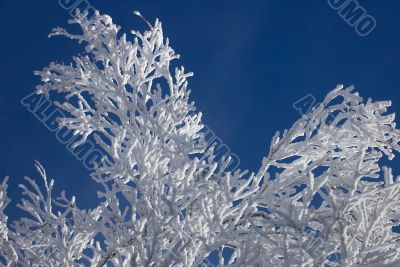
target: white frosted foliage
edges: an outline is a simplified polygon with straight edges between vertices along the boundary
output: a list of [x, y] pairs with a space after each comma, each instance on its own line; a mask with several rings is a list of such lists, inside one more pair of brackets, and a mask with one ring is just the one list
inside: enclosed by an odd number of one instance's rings
[[[119, 33], [120, 27], [114, 24], [109, 16], [97, 14], [90, 20], [80, 12], [71, 22], [81, 27], [81, 34], [72, 34], [61, 28], [54, 29], [50, 36], [63, 35], [85, 45], [85, 52], [73, 58], [73, 64], [52, 63], [41, 71], [36, 71], [43, 83], [37, 87], [37, 93], [58, 99], [56, 105], [69, 115], [59, 119], [59, 126], [72, 130], [79, 138], [74, 147], [84, 144], [87, 139], [93, 139], [104, 156], [91, 176], [103, 188], [98, 194], [98, 206], [91, 210], [79, 209], [76, 199], [63, 192], [58, 196], [53, 196], [54, 180], [49, 180], [43, 167], [36, 163], [40, 179], [26, 178], [21, 188], [24, 196], [19, 205], [28, 215], [11, 223], [3, 212], [10, 200], [7, 196], [7, 179], [0, 185], [0, 264], [10, 266], [201, 266], [213, 251], [219, 254], [219, 266], [400, 266], [400, 236], [392, 229], [400, 224], [400, 184], [389, 168], [382, 166], [381, 158], [393, 159], [400, 148], [400, 132], [396, 127], [394, 114], [387, 113], [391, 102], [365, 101], [350, 87], [339, 86], [328, 94], [324, 101], [282, 134], [277, 133], [259, 171], [255, 172], [228, 169], [231, 159], [217, 160], [217, 152], [206, 144], [201, 115], [189, 99], [188, 77], [193, 76], [182, 67], [172, 68], [172, 61], [179, 58], [164, 37], [160, 21], [150, 24], [137, 12], [149, 29], [142, 33], [133, 30], [129, 36]], [[229, 258], [221, 256], [227, 249], [234, 253]]]

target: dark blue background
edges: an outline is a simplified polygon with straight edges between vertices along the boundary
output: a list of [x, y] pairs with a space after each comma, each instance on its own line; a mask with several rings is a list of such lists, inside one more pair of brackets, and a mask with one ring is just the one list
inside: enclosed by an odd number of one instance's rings
[[[90, 0], [91, 4], [102, 12], [111, 15], [115, 23], [122, 25], [122, 31], [127, 32], [132, 28], [143, 29], [144, 23], [131, 12], [138, 9], [151, 21], [158, 17], [163, 23], [165, 34], [170, 38], [173, 48], [182, 56], [179, 62], [196, 75], [189, 80], [193, 99], [202, 113], [204, 121], [241, 158], [241, 167], [257, 170], [263, 157], [267, 153], [270, 141], [275, 131], [289, 128], [300, 115], [292, 107], [293, 102], [310, 93], [320, 100], [339, 83], [347, 85], [354, 84], [363, 97], [371, 97], [375, 100], [394, 100], [393, 112], [400, 112], [399, 70], [400, 58], [399, 16], [400, 0], [363, 0], [362, 5], [377, 20], [377, 28], [369, 36], [362, 38], [323, 0], [302, 1], [286, 0], [198, 1], [158, 0], [106, 1]], [[66, 22], [71, 16], [59, 5], [57, 0], [29, 1], [0, 0], [0, 51], [1, 55], [0, 74], [0, 176], [11, 175], [9, 194], [14, 201], [7, 210], [12, 219], [19, 214], [14, 205], [19, 196], [17, 186], [25, 175], [37, 178], [32, 161], [38, 159], [47, 170], [49, 177], [56, 180], [56, 190], [66, 189], [68, 194], [78, 196], [78, 206], [89, 208], [96, 204], [96, 185], [88, 176], [88, 172], [42, 124], [19, 103], [22, 98], [33, 91], [35, 86], [41, 81], [32, 72], [47, 66], [50, 61], [67, 62], [83, 48], [75, 42], [59, 37], [48, 39], [47, 35], [54, 26], [67, 27]], [[400, 171], [399, 160], [395, 160], [396, 169]]]

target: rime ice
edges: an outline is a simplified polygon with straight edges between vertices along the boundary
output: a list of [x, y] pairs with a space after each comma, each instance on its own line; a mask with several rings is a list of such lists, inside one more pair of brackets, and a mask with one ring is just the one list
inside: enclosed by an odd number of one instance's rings
[[[36, 163], [41, 182], [26, 177], [26, 183], [20, 186], [25, 196], [19, 206], [30, 215], [13, 222], [11, 228], [7, 228], [7, 216], [2, 212], [9, 202], [6, 194], [7, 179], [0, 185], [0, 261], [7, 266], [87, 266], [198, 266], [205, 262], [211, 252], [218, 251], [219, 265], [246, 266], [319, 266], [339, 264], [343, 266], [395, 266], [400, 264], [399, 234], [392, 231], [392, 227], [400, 224], [400, 185], [390, 169], [379, 165], [383, 155], [393, 160], [395, 151], [399, 151], [400, 134], [394, 122], [394, 115], [386, 112], [391, 102], [365, 102], [353, 89], [340, 86], [328, 94], [322, 104], [300, 119], [288, 130], [274, 137], [268, 154], [263, 160], [259, 171], [255, 173], [238, 170], [231, 172], [226, 170], [230, 159], [216, 162], [213, 148], [206, 145], [200, 114], [189, 100], [188, 76], [183, 67], [171, 70], [171, 61], [178, 58], [163, 35], [161, 24], [158, 20], [143, 33], [133, 31], [131, 37], [119, 33], [120, 28], [108, 16], [97, 13], [89, 22], [85, 14], [79, 14], [71, 22], [81, 26], [82, 34], [72, 34], [58, 27], [50, 35], [63, 35], [86, 45], [84, 54], [74, 57], [71, 65], [53, 63], [37, 73], [43, 82], [36, 91], [51, 98], [54, 93], [65, 98], [56, 104], [69, 116], [59, 119], [59, 127], [66, 127], [82, 138], [73, 145], [78, 146], [93, 137], [105, 155], [91, 177], [104, 187], [98, 194], [99, 204], [94, 210], [80, 210], [75, 199], [63, 193], [58, 197], [52, 196], [54, 182], [48, 179], [42, 165]], [[229, 247], [234, 254], [224, 261], [221, 253]]]

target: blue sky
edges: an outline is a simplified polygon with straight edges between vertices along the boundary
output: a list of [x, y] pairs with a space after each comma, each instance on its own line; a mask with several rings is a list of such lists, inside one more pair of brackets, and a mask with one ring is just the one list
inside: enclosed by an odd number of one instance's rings
[[[281, 0], [215, 1], [207, 0], [199, 1], [157, 0], [108, 1], [90, 0], [91, 4], [102, 12], [111, 15], [116, 23], [122, 25], [122, 31], [127, 32], [131, 29], [143, 29], [145, 24], [131, 13], [138, 9], [150, 22], [159, 17], [163, 23], [165, 34], [170, 38], [172, 46], [181, 56], [180, 63], [196, 75], [190, 79], [192, 99], [203, 114], [203, 121], [240, 157], [242, 169], [258, 170], [262, 157], [267, 153], [270, 141], [275, 131], [288, 128], [301, 116], [291, 105], [306, 94], [312, 94], [319, 100], [339, 83], [347, 85], [354, 84], [363, 97], [371, 97], [375, 100], [393, 99], [393, 112], [400, 113], [399, 67], [400, 63], [400, 18], [399, 14], [400, 2], [396, 0], [363, 0], [362, 4], [368, 14], [374, 17], [377, 23], [376, 29], [366, 37], [361, 37], [328, 4], [326, 0], [295, 1]], [[11, 176], [9, 195], [15, 200], [7, 211], [13, 218], [19, 214], [14, 205], [19, 196], [17, 186], [24, 176], [38, 177], [32, 165], [35, 159], [40, 161], [46, 169], [49, 177], [55, 179], [57, 192], [66, 188], [68, 195], [77, 195], [79, 207], [94, 207], [97, 187], [88, 177], [88, 171], [27, 109], [20, 104], [20, 100], [31, 92], [40, 81], [32, 72], [47, 66], [50, 61], [60, 61], [69, 62], [72, 56], [82, 51], [82, 47], [75, 42], [60, 37], [48, 39], [47, 35], [55, 25], [67, 27], [66, 23], [70, 16], [59, 4], [57, 0], [31, 1], [1, 0], [0, 5], [0, 50], [2, 62], [0, 66], [1, 87], [0, 94], [0, 177], [7, 175]], [[400, 162], [397, 158], [394, 164], [400, 172]]]

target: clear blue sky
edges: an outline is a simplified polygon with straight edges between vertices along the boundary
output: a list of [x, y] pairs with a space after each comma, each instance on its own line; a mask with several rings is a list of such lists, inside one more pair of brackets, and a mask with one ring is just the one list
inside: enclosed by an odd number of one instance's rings
[[[368, 37], [360, 37], [328, 4], [326, 0], [297, 1], [291, 0], [258, 0], [226, 1], [204, 0], [200, 1], [156, 0], [107, 1], [91, 0], [91, 4], [102, 12], [111, 15], [116, 23], [122, 25], [122, 31], [128, 32], [131, 28], [143, 30], [143, 22], [132, 14], [132, 10], [139, 10], [151, 21], [159, 17], [163, 23], [165, 33], [170, 39], [173, 47], [181, 56], [180, 63], [196, 75], [190, 79], [192, 98], [203, 113], [203, 119], [217, 134], [241, 159], [241, 167], [256, 171], [263, 157], [267, 153], [270, 141], [275, 131], [290, 127], [300, 115], [291, 107], [295, 101], [311, 92], [319, 100], [339, 83], [347, 85], [354, 84], [362, 96], [380, 100], [392, 99], [394, 104], [392, 111], [400, 113], [400, 77], [399, 73], [400, 57], [400, 0], [363, 0], [362, 5], [377, 21], [377, 28]], [[70, 15], [59, 5], [57, 0], [29, 1], [0, 0], [0, 51], [1, 55], [0, 74], [0, 177], [11, 175], [10, 196], [15, 200], [19, 198], [17, 186], [24, 176], [38, 177], [32, 165], [35, 158], [44, 165], [50, 178], [56, 180], [56, 190], [66, 189], [69, 195], [77, 195], [79, 207], [94, 207], [97, 187], [88, 177], [88, 172], [46, 128], [19, 103], [22, 98], [33, 91], [40, 78], [33, 76], [33, 71], [47, 66], [50, 61], [68, 61], [83, 49], [77, 43], [60, 37], [48, 39], [47, 35], [55, 25], [65, 27]], [[17, 214], [14, 201], [7, 211], [13, 219]], [[400, 158], [394, 164], [400, 172]]]

